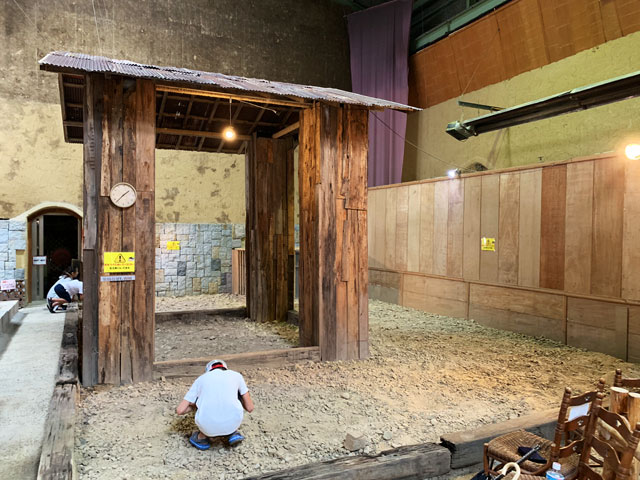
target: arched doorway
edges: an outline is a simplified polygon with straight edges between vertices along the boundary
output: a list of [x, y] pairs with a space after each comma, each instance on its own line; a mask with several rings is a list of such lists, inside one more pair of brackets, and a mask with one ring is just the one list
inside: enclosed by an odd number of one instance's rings
[[48, 290], [57, 280], [63, 271], [73, 263], [81, 261], [81, 219], [75, 212], [61, 208], [48, 208], [34, 213], [28, 217], [29, 247], [29, 275], [28, 296], [30, 302], [45, 299]]

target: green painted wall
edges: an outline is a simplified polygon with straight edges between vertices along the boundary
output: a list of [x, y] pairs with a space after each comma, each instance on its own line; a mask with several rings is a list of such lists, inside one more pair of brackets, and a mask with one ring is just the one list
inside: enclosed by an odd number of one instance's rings
[[[406, 143], [403, 173], [403, 182], [446, 175], [446, 170], [479, 162], [491, 169], [562, 160], [616, 150], [624, 146], [630, 138], [640, 139], [640, 98], [623, 101], [589, 110], [560, 116], [481, 135], [461, 142], [445, 133], [447, 123], [455, 120], [475, 118], [488, 112], [459, 107], [455, 98], [408, 116], [407, 139], [418, 146], [420, 150]], [[640, 32], [636, 32], [567, 58], [462, 96], [465, 101], [504, 107], [509, 107], [640, 70]]]

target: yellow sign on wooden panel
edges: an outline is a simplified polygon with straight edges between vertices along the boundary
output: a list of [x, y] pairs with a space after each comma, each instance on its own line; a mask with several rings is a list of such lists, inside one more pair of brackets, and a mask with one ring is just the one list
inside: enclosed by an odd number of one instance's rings
[[104, 273], [135, 272], [135, 252], [104, 252]]
[[167, 241], [167, 250], [180, 250], [180, 241]]
[[482, 237], [481, 240], [481, 250], [486, 251], [495, 251], [495, 238]]

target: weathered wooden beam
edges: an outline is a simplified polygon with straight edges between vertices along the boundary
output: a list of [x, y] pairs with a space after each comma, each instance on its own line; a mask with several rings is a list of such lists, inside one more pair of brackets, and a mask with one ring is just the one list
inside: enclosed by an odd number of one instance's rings
[[45, 428], [37, 478], [39, 480], [69, 480], [76, 478], [74, 457], [75, 423], [75, 410], [78, 391], [76, 385], [72, 384], [56, 385], [50, 403]]
[[282, 137], [294, 131], [298, 130], [300, 126], [300, 122], [298, 121], [273, 134], [271, 138], [277, 139]]
[[[192, 130], [176, 129], [168, 128], [157, 128], [156, 133], [160, 134], [164, 134], [180, 136], [188, 136], [203, 137], [217, 139], [224, 139], [223, 133], [218, 132], [198, 131]], [[247, 135], [236, 135], [236, 140], [251, 140], [251, 136]]]
[[244, 478], [247, 480], [301, 480], [305, 479], [324, 480], [340, 479], [345, 480], [372, 480], [421, 479], [433, 477], [445, 474], [450, 471], [450, 452], [445, 448], [432, 443], [406, 446], [384, 451], [376, 455], [364, 455], [344, 457], [319, 463], [313, 463], [262, 475]]
[[449, 433], [441, 436], [441, 444], [451, 450], [451, 468], [454, 469], [477, 464], [482, 462], [483, 448], [484, 444], [496, 437], [514, 431], [522, 429], [548, 439], [552, 439], [558, 416], [558, 407], [506, 421], [487, 425], [471, 430]]
[[205, 322], [216, 317], [236, 317], [245, 318], [247, 315], [247, 311], [246, 307], [237, 307], [233, 308], [225, 308], [206, 310], [188, 310], [182, 311], [156, 312], [155, 317], [156, 323], [161, 323], [169, 321], [201, 321]]
[[[265, 367], [276, 368], [301, 362], [310, 361], [319, 361], [320, 357], [318, 347], [299, 347], [294, 348], [225, 355], [217, 355], [216, 358], [225, 360], [230, 368], [237, 370], [254, 367]], [[180, 377], [194, 377], [202, 374], [206, 365], [213, 357], [195, 358], [154, 362], [154, 378], [159, 378], [163, 376], [167, 378]]]
[[78, 384], [78, 364], [79, 360], [78, 353], [78, 338], [77, 334], [78, 322], [78, 311], [67, 311], [65, 315], [65, 323], [63, 328], [63, 332], [56, 379], [56, 385], [71, 384]]

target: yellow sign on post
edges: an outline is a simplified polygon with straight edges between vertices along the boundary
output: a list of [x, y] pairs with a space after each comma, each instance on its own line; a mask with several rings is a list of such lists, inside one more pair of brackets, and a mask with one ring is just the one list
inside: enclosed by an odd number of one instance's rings
[[104, 252], [104, 273], [135, 272], [135, 252]]
[[482, 237], [481, 240], [481, 250], [486, 251], [495, 251], [495, 238]]
[[167, 241], [167, 250], [180, 250], [180, 241]]

